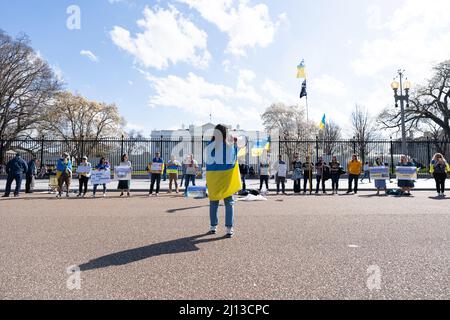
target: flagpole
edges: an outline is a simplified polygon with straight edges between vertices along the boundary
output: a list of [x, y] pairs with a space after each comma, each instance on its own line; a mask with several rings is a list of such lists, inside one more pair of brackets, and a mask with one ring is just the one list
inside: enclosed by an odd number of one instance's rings
[[[312, 168], [311, 163], [312, 159], [311, 154], [311, 147], [309, 142], [308, 141], [307, 149], [308, 149], [307, 153], [309, 157], [309, 187], [310, 195], [312, 192]], [[307, 123], [306, 125], [308, 129], [309, 121], [309, 110], [308, 99], [308, 95], [306, 95], [306, 112]], [[306, 83], [306, 78], [305, 81]]]

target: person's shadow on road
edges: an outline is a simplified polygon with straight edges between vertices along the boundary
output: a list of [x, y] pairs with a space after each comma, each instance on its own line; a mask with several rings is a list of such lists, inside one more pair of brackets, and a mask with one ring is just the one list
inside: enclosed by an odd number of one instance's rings
[[90, 260], [89, 262], [79, 265], [80, 271], [85, 271], [104, 268], [112, 266], [119, 266], [161, 255], [182, 253], [201, 250], [196, 246], [201, 243], [208, 243], [227, 239], [227, 236], [212, 238], [203, 238], [209, 234], [209, 233], [198, 235], [169, 241], [153, 244], [147, 246], [136, 248], [114, 253]]

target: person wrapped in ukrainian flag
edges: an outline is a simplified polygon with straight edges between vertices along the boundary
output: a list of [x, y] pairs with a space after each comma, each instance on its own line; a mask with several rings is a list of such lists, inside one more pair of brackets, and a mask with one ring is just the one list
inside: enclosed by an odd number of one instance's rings
[[240, 174], [237, 158], [238, 149], [237, 144], [237, 139], [230, 136], [227, 128], [223, 125], [216, 125], [213, 137], [207, 148], [206, 181], [208, 189], [208, 194], [210, 201], [210, 219], [211, 225], [210, 234], [217, 234], [219, 201], [223, 199], [225, 203], [226, 217], [225, 225], [227, 229], [227, 237], [231, 238], [234, 234], [234, 204], [233, 195], [242, 189]]

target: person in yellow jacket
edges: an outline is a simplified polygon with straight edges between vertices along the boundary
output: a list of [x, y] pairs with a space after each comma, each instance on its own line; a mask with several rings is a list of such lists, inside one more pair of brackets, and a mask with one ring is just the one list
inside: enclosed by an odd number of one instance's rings
[[226, 217], [225, 225], [227, 229], [227, 237], [231, 238], [234, 234], [234, 204], [233, 195], [242, 189], [240, 173], [237, 158], [237, 140], [229, 135], [228, 130], [224, 125], [216, 125], [213, 137], [207, 148], [206, 181], [210, 203], [210, 220], [211, 226], [210, 233], [214, 235], [217, 231], [218, 222], [218, 215], [219, 201], [224, 199], [225, 205]]
[[450, 166], [443, 156], [442, 154], [438, 153], [436, 154], [435, 154], [431, 162], [430, 167], [430, 172], [433, 176], [436, 182], [436, 186], [437, 194], [438, 197], [445, 197], [445, 184], [447, 177], [447, 173], [449, 173], [450, 171]]
[[357, 194], [358, 190], [358, 179], [362, 172], [362, 162], [358, 160], [358, 155], [354, 154], [353, 153], [352, 160], [348, 162], [347, 168], [348, 176], [349, 174], [348, 183], [348, 189], [347, 194], [350, 194], [352, 191], [352, 183], [354, 180], [354, 193]]

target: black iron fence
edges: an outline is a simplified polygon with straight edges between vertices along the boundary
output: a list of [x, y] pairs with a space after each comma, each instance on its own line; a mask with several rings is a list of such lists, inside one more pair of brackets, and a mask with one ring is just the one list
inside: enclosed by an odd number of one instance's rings
[[[134, 174], [144, 173], [148, 164], [154, 156], [155, 152], [159, 151], [163, 159], [167, 161], [173, 154], [178, 161], [185, 159], [188, 154], [192, 154], [202, 168], [206, 163], [206, 147], [209, 141], [193, 137], [189, 139], [172, 140], [161, 138], [159, 139], [112, 139], [90, 140], [50, 140], [45, 138], [20, 140], [0, 140], [0, 164], [3, 168], [0, 172], [4, 173], [4, 165], [19, 152], [25, 160], [30, 160], [33, 156], [40, 160], [41, 166], [55, 166], [60, 155], [65, 151], [70, 154], [75, 165], [79, 162], [83, 155], [88, 156], [91, 163], [96, 164], [101, 157], [106, 157], [112, 166], [120, 164], [121, 155], [126, 153], [133, 164]], [[399, 161], [401, 153], [401, 141], [395, 140], [360, 141], [354, 140], [324, 141], [319, 139], [307, 141], [289, 141], [272, 139], [269, 150], [262, 155], [252, 152], [257, 141], [248, 141], [245, 153], [245, 162], [257, 172], [257, 166], [262, 157], [268, 157], [271, 161], [275, 161], [281, 153], [284, 161], [290, 163], [296, 151], [303, 162], [308, 153], [315, 162], [320, 155], [328, 162], [334, 154], [343, 165], [349, 160], [353, 154], [358, 154], [363, 162], [374, 162], [377, 157], [393, 168]], [[407, 142], [407, 155], [420, 166], [427, 167], [433, 155], [439, 152], [450, 158], [450, 141], [418, 140]]]

